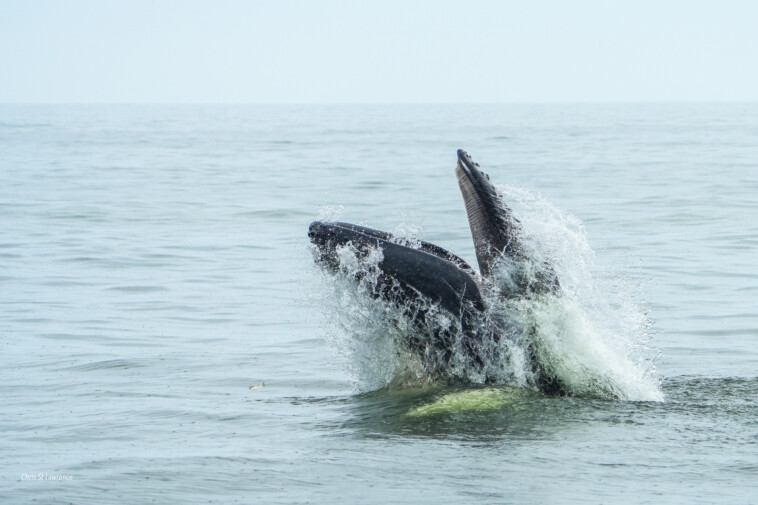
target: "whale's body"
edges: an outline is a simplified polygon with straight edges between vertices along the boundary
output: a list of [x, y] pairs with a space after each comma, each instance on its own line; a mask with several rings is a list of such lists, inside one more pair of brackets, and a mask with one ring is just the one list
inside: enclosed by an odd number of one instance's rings
[[[407, 244], [385, 232], [347, 223], [318, 221], [311, 224], [308, 235], [316, 248], [316, 261], [332, 271], [340, 271], [342, 254], [346, 250], [356, 258], [368, 257], [372, 252], [380, 253], [376, 267], [376, 276], [370, 290], [374, 298], [399, 307], [411, 322], [420, 328], [424, 326], [430, 311], [444, 311], [456, 323], [446, 328], [438, 329], [424, 339], [410, 338], [409, 347], [426, 359], [429, 373], [438, 378], [453, 380], [464, 379], [448, 366], [454, 347], [463, 354], [470, 367], [483, 372], [488, 350], [485, 343], [499, 340], [498, 327], [486, 324], [487, 304], [483, 293], [492, 287], [500, 264], [507, 265], [506, 282], [497, 282], [497, 296], [508, 299], [531, 297], [559, 290], [558, 282], [550, 266], [531, 259], [521, 241], [521, 226], [504, 203], [498, 191], [465, 151], [459, 150], [456, 173], [470, 224], [480, 274], [461, 258], [438, 246], [425, 242]], [[535, 384], [545, 392], [556, 394], [562, 391], [561, 384], [541, 367], [530, 347], [532, 366], [535, 373]], [[358, 280], [366, 273], [359, 271], [349, 273]], [[485, 383], [491, 379], [485, 375]]]

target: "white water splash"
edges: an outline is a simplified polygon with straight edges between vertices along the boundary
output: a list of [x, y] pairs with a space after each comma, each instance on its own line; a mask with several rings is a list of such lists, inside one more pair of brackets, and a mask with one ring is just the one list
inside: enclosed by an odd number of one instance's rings
[[[411, 302], [387, 285], [379, 283], [379, 264], [383, 258], [381, 249], [357, 249], [350, 244], [336, 248], [339, 267], [338, 272], [329, 272], [323, 284], [332, 288], [322, 304], [326, 308], [327, 333], [338, 355], [344, 362], [358, 389], [368, 391], [391, 385], [397, 387], [422, 386], [457, 377], [473, 383], [484, 383], [486, 374], [472, 366], [470, 353], [466, 349], [460, 320], [430, 301], [419, 298]], [[443, 348], [427, 344], [435, 342], [440, 335], [448, 335], [452, 340]], [[376, 298], [377, 289], [383, 290], [395, 303], [380, 302]], [[490, 360], [500, 368], [505, 360]], [[487, 371], [492, 375], [491, 367], [488, 363]], [[423, 317], [416, 317], [422, 311]]]
[[[513, 386], [534, 384], [534, 373], [529, 348], [536, 349], [538, 360], [545, 369], [559, 378], [569, 392], [577, 395], [628, 400], [659, 401], [663, 398], [652, 360], [654, 352], [648, 348], [650, 321], [634, 284], [599, 268], [580, 220], [533, 193], [518, 188], [502, 187], [502, 193], [523, 226], [522, 242], [537, 264], [549, 262], [558, 277], [561, 288], [558, 293], [506, 301], [491, 293], [486, 294], [490, 309], [486, 316], [483, 346], [486, 359], [483, 367], [472, 367], [462, 347], [453, 345], [453, 356], [449, 363], [451, 374], [474, 384], [491, 383]], [[338, 250], [341, 274], [327, 281], [334, 288], [327, 300], [330, 339], [360, 390], [372, 390], [388, 386], [422, 385], [436, 381], [423, 361], [435, 358], [410, 351], [407, 343], [413, 338], [430, 338], [434, 331], [454, 324], [446, 312], [427, 306], [432, 313], [423, 329], [412, 323], [401, 308], [374, 299], [370, 294], [376, 285], [382, 251], [377, 250], [362, 258], [352, 247], [343, 247]], [[410, 246], [421, 236], [421, 228], [405, 225], [394, 230], [401, 242]], [[353, 281], [357, 273], [361, 282]]]
[[334, 222], [339, 220], [344, 212], [344, 205], [334, 204], [336, 205], [324, 205], [319, 207], [319, 212], [317, 220], [323, 222]]
[[653, 362], [655, 350], [649, 348], [651, 320], [645, 315], [647, 311], [641, 300], [639, 287], [629, 280], [600, 267], [588, 242], [583, 224], [574, 216], [559, 209], [543, 198], [520, 188], [506, 186], [499, 189], [523, 227], [522, 241], [536, 260], [549, 262], [557, 275], [561, 286], [559, 294], [540, 297], [533, 300], [522, 300], [515, 304], [514, 317], [521, 318], [522, 324], [536, 328], [534, 339], [539, 350], [539, 361], [559, 378], [572, 393], [583, 395], [596, 395], [630, 400], [661, 401], [663, 397]]
[[422, 228], [420, 225], [411, 223], [404, 221], [404, 222], [396, 226], [392, 229], [391, 233], [395, 239], [395, 242], [403, 245], [417, 249], [419, 248], [422, 237]]

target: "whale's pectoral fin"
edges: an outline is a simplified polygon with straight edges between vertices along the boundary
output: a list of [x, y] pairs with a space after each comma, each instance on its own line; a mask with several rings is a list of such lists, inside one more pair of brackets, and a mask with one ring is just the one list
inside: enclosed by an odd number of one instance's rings
[[[477, 272], [464, 260], [451, 252], [437, 245], [423, 241], [418, 241], [411, 249], [431, 254], [454, 264], [459, 268], [475, 278], [478, 276]], [[386, 232], [354, 224], [339, 222], [333, 222], [332, 225], [368, 236], [376, 238], [401, 245], [409, 245], [391, 234]]]
[[[417, 318], [423, 322], [429, 310], [442, 309], [460, 321], [464, 332], [473, 331], [473, 317], [483, 312], [485, 307], [478, 285], [465, 262], [441, 248], [424, 242], [418, 249], [394, 242], [392, 235], [381, 231], [345, 223], [333, 223], [313, 222], [309, 229], [309, 237], [316, 247], [318, 254], [317, 260], [333, 269], [339, 269], [341, 260], [339, 253], [340, 248], [348, 246], [358, 255], [366, 256], [373, 249], [381, 251], [381, 258], [377, 266], [380, 272], [373, 290], [375, 296], [406, 309], [415, 310]], [[459, 260], [448, 259], [448, 255]]]

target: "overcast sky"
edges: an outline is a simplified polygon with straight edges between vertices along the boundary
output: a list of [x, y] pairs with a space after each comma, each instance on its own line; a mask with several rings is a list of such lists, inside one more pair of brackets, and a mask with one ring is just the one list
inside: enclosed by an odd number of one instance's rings
[[56, 1], [0, 0], [0, 102], [151, 102], [256, 103], [517, 102], [758, 100], [758, 2], [748, 1], [500, 1], [263, 1], [63, 0]]

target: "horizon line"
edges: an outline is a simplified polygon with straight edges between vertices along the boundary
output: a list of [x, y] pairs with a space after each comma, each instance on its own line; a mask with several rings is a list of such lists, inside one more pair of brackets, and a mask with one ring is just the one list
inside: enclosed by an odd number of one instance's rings
[[294, 101], [290, 102], [279, 101], [273, 102], [252, 102], [242, 101], [238, 102], [190, 101], [171, 102], [167, 101], [100, 101], [94, 102], [62, 101], [26, 101], [8, 102], [0, 101], [0, 105], [139, 105], [219, 105], [272, 106], [276, 105], [307, 106], [324, 106], [369, 105], [373, 106], [386, 105], [520, 105], [601, 105], [628, 104], [756, 104], [758, 100], [707, 99], [707, 100], [572, 100], [520, 101], [462, 102], [427, 102], [421, 101], [413, 102], [409, 101], [387, 102], [298, 102]]

